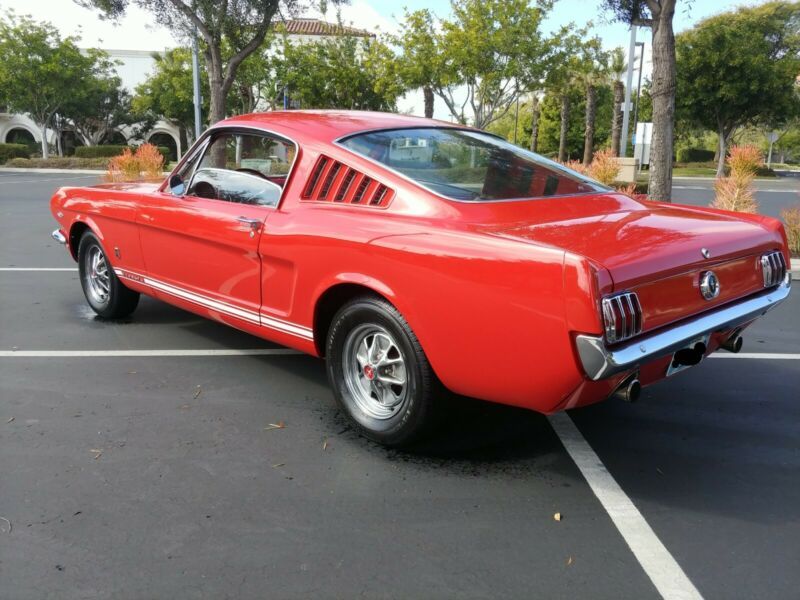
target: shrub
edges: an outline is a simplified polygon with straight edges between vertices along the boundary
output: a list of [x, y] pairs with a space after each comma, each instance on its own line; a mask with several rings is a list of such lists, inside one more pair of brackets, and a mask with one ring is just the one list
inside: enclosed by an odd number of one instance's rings
[[763, 155], [760, 149], [753, 145], [740, 145], [731, 147], [727, 159], [727, 164], [730, 168], [732, 177], [754, 176], [760, 167], [764, 167], [764, 160]]
[[120, 155], [129, 146], [119, 145], [99, 145], [97, 146], [80, 146], [75, 149], [75, 156], [79, 158], [93, 158], [108, 157], [108, 158]]
[[613, 155], [612, 150], [610, 148], [594, 153], [593, 159], [588, 168], [588, 175], [594, 179], [606, 185], [612, 185], [621, 171], [621, 166], [619, 161]]
[[676, 153], [676, 162], [680, 163], [701, 162], [714, 161], [715, 152], [711, 150], [707, 150], [702, 148], [679, 148]]
[[30, 155], [30, 151], [27, 145], [23, 144], [0, 144], [0, 164], [15, 158], [28, 158]]
[[757, 212], [758, 205], [753, 194], [751, 186], [752, 177], [733, 176], [717, 179], [715, 182], [715, 198], [711, 205], [715, 208], [731, 211], [753, 213]]
[[[126, 148], [133, 152], [137, 151], [135, 146], [115, 145], [100, 145], [96, 146], [80, 146], [75, 149], [75, 156], [82, 158], [92, 158], [105, 157], [109, 158], [121, 155]], [[165, 146], [158, 146], [157, 151], [163, 155], [166, 161], [170, 154], [170, 149]]]
[[48, 159], [36, 158], [16, 158], [12, 159], [6, 163], [8, 167], [25, 168], [48, 168], [71, 169], [93, 169], [102, 170], [106, 168], [108, 159], [104, 158], [96, 158], [92, 159], [71, 157], [53, 157]]
[[566, 162], [561, 164], [569, 169], [570, 169], [584, 175], [588, 175], [588, 168], [579, 161], [577, 160], [570, 160]]
[[782, 210], [780, 214], [781, 218], [784, 222], [786, 234], [788, 239], [789, 247], [791, 253], [796, 256], [800, 256], [800, 205]]
[[128, 148], [124, 148], [122, 154], [111, 158], [108, 163], [108, 169], [106, 175], [107, 181], [133, 181], [141, 179], [155, 179], [161, 177], [164, 164], [164, 157], [155, 146], [148, 144], [143, 144], [133, 152]]

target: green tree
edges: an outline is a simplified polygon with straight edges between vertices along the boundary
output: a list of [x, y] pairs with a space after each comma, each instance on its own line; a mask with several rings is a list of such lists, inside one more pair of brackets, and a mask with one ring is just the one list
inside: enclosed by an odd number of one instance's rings
[[[444, 84], [434, 89], [447, 106], [451, 114], [462, 123], [468, 122], [465, 110], [469, 104], [471, 125], [483, 129], [507, 113], [521, 92], [531, 89], [531, 82], [544, 76], [545, 64], [537, 58], [547, 55], [550, 41], [541, 33], [541, 24], [546, 15], [547, 2], [539, 6], [532, 6], [528, 0], [451, 0], [453, 18], [441, 22], [441, 36], [438, 40], [443, 57], [441, 61]], [[463, 103], [456, 100], [458, 93], [464, 97]]]
[[[563, 139], [564, 155], [563, 160], [578, 159], [583, 155], [585, 140], [585, 123], [578, 119], [568, 120], [566, 130], [562, 136], [562, 126], [561, 111], [563, 99], [560, 93], [550, 93], [545, 95], [540, 103], [541, 109], [539, 128], [539, 153], [557, 158]], [[597, 87], [596, 124], [593, 148], [598, 149], [609, 144], [611, 136], [611, 118], [613, 102], [611, 89], [607, 86]], [[580, 86], [573, 86], [567, 91], [568, 103], [575, 113], [585, 113], [586, 93]], [[526, 127], [522, 135], [527, 136], [529, 131]]]
[[411, 12], [406, 11], [404, 20], [401, 24], [400, 34], [391, 38], [391, 42], [399, 48], [400, 54], [398, 61], [399, 74], [405, 86], [409, 89], [422, 89], [424, 100], [424, 116], [432, 119], [434, 111], [434, 90], [446, 88], [448, 74], [444, 68], [443, 50], [440, 37], [436, 31], [433, 15], [428, 9]]
[[667, 201], [671, 200], [672, 178], [673, 144], [675, 115], [676, 63], [673, 21], [677, 0], [602, 0], [603, 5], [615, 19], [633, 25], [642, 25], [650, 27], [652, 35], [653, 67], [652, 71], [653, 131], [650, 154], [649, 197], [656, 200]]
[[114, 63], [109, 59], [108, 54], [100, 50], [90, 49], [83, 52], [88, 59], [91, 75], [86, 77], [80, 86], [74, 87], [59, 112], [73, 124], [77, 133], [85, 145], [95, 145], [109, 141], [114, 132], [122, 125], [128, 125], [134, 122], [131, 105], [131, 95], [121, 87], [121, 81], [114, 69]]
[[[166, 26], [184, 38], [195, 28], [204, 42], [203, 51], [208, 79], [209, 119], [212, 124], [226, 117], [226, 99], [234, 84], [238, 70], [245, 59], [261, 47], [274, 17], [281, 8], [291, 11], [300, 10], [308, 5], [300, 0], [93, 0], [74, 0], [81, 6], [98, 8], [105, 16], [113, 19], [122, 16], [130, 4], [141, 7], [153, 14], [157, 22]], [[231, 53], [226, 57], [225, 48]], [[340, 0], [330, 0], [336, 4]]]
[[[153, 55], [155, 62], [153, 70], [146, 80], [136, 87], [132, 103], [133, 110], [139, 120], [146, 123], [145, 130], [161, 117], [177, 125], [187, 140], [192, 138], [194, 119], [191, 50], [183, 47], [167, 50], [164, 54], [157, 53]], [[204, 102], [202, 109], [203, 114], [208, 114], [208, 81], [201, 79], [201, 96]]]
[[612, 78], [613, 94], [612, 129], [611, 145], [612, 155], [618, 156], [620, 148], [620, 144], [622, 132], [622, 105], [624, 101], [625, 86], [621, 80], [627, 69], [624, 50], [620, 47], [616, 47], [611, 53], [609, 67], [609, 72]]
[[602, 51], [599, 38], [595, 38], [587, 44], [587, 55], [585, 65], [579, 77], [585, 91], [585, 119], [583, 165], [588, 165], [592, 162], [594, 151], [597, 104], [597, 88], [608, 85], [610, 78], [609, 63], [609, 54]]
[[38, 23], [27, 17], [18, 17], [10, 12], [5, 19], [0, 19], [0, 104], [4, 104], [11, 111], [28, 114], [40, 129], [42, 156], [48, 159], [49, 151], [46, 132], [54, 117], [63, 107], [73, 93], [89, 83], [94, 75], [92, 69], [92, 57], [83, 55], [76, 44], [80, 38], [73, 36], [62, 38], [57, 29], [48, 23]]
[[677, 37], [678, 77], [678, 108], [680, 116], [689, 122], [716, 131], [719, 138], [717, 177], [723, 177], [727, 144], [736, 129], [748, 124], [784, 121], [798, 113], [798, 100], [795, 93], [797, 76], [800, 71], [800, 29], [800, 2], [771, 2], [755, 7], [743, 7], [707, 19]]
[[305, 108], [329, 108], [395, 111], [397, 99], [405, 90], [400, 77], [393, 52], [379, 40], [343, 35], [312, 43], [291, 44], [287, 39], [273, 61], [276, 80], [287, 87], [292, 100]]

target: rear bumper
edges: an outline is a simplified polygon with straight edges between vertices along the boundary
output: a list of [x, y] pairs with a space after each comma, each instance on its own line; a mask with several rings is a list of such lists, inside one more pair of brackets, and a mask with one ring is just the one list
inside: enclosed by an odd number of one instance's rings
[[773, 289], [667, 328], [660, 332], [645, 336], [624, 345], [608, 348], [602, 336], [577, 335], [576, 340], [577, 351], [583, 368], [590, 379], [597, 381], [624, 372], [633, 370], [648, 362], [671, 354], [704, 335], [731, 330], [747, 323], [761, 316], [779, 304], [788, 297], [791, 286], [791, 275], [787, 274], [782, 283]]

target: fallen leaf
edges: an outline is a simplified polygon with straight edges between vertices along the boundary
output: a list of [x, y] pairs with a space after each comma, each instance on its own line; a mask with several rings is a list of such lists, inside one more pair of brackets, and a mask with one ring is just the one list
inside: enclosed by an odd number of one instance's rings
[[128, 374], [137, 374], [137, 371], [133, 370], [135, 371], [128, 371]]
[[200, 385], [198, 385], [195, 392], [193, 396], [194, 399], [197, 399], [202, 392], [202, 389]]
[[179, 408], [183, 410], [187, 410], [191, 408], [191, 405], [189, 404], [184, 404], [179, 407]]
[[562, 516], [560, 512], [556, 512], [553, 517], [555, 521], [560, 521], [562, 520]]
[[573, 562], [573, 558], [570, 556], [567, 561], [566, 564], [568, 566], [570, 566]]
[[285, 428], [285, 425], [283, 421], [279, 421], [277, 424], [273, 423], [271, 423], [266, 427], [263, 429], [266, 431], [276, 429], [281, 429]]
[[90, 452], [95, 454], [94, 459], [97, 460], [102, 454], [102, 450], [100, 449], [91, 449]]
[[277, 468], [285, 466], [285, 463], [277, 463], [272, 465], [273, 468]]
[[328, 441], [329, 440], [325, 439], [323, 445], [323, 450], [327, 450], [328, 445]]
[[11, 416], [13, 417], [10, 417], [7, 421], [7, 423], [11, 423], [12, 422], [15, 420], [15, 417]]

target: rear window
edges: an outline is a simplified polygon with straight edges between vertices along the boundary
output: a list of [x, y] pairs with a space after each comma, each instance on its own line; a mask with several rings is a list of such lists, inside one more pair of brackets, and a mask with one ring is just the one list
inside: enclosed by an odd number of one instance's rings
[[559, 164], [488, 134], [452, 128], [418, 128], [378, 131], [359, 134], [344, 139], [341, 143], [344, 147], [393, 169], [431, 191], [454, 200], [469, 201], [487, 201], [585, 194], [608, 191], [607, 187]]

